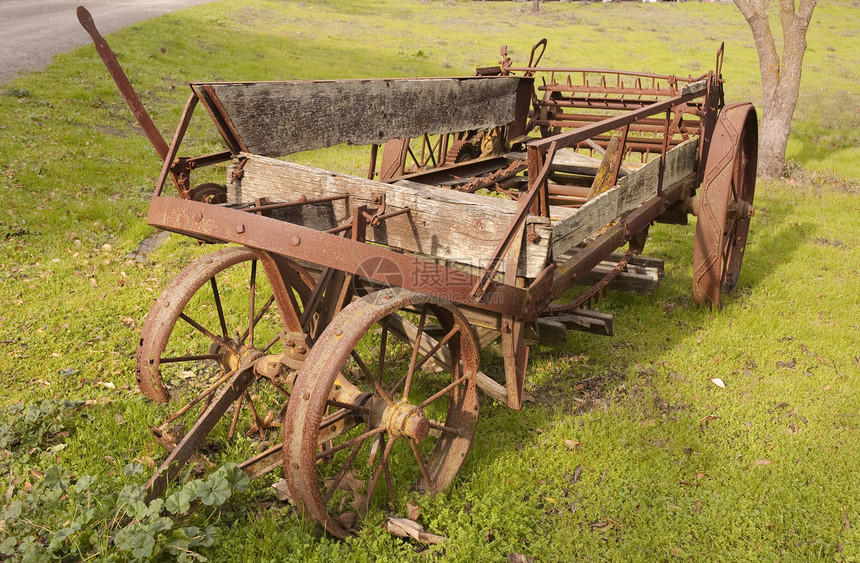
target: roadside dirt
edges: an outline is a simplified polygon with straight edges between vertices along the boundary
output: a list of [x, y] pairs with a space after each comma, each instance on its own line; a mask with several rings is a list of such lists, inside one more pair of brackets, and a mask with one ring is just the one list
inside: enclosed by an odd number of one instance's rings
[[52, 57], [88, 43], [90, 38], [77, 21], [75, 10], [82, 3], [91, 13], [102, 34], [107, 35], [131, 24], [151, 19], [165, 13], [196, 5], [207, 3], [213, 0], [45, 0], [37, 2], [30, 0], [3, 0], [0, 4], [0, 27], [3, 31], [0, 35], [0, 85], [8, 85], [23, 73], [42, 69], [50, 64]]

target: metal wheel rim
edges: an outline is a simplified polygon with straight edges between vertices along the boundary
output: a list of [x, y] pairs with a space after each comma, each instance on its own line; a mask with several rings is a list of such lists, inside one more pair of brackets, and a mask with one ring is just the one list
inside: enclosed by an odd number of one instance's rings
[[[284, 421], [284, 466], [287, 485], [293, 498], [305, 516], [318, 522], [328, 532], [343, 539], [352, 533], [331, 512], [324, 495], [331, 497], [339, 483], [321, 481], [318, 469], [320, 428], [330, 393], [343, 365], [356, 345], [372, 326], [389, 315], [406, 307], [430, 304], [438, 318], [448, 317], [450, 324], [459, 328], [458, 337], [449, 339], [453, 356], [459, 356], [458, 367], [452, 379], [464, 378], [451, 394], [458, 393], [458, 400], [449, 402], [444, 425], [458, 430], [458, 436], [444, 431], [437, 437], [431, 454], [425, 464], [432, 483], [427, 483], [422, 475], [415, 486], [423, 493], [434, 495], [447, 487], [459, 471], [469, 449], [477, 421], [478, 407], [476, 384], [478, 361], [477, 342], [469, 324], [456, 308], [446, 303], [434, 304], [430, 297], [409, 291], [395, 288], [383, 290], [352, 303], [329, 326], [316, 342], [298, 375]], [[368, 487], [368, 497], [388, 486], [378, 480], [374, 488], [372, 480]], [[385, 453], [383, 451], [374, 473], [377, 479], [381, 479], [382, 470]], [[385, 444], [393, 444], [399, 439], [384, 429]], [[354, 457], [352, 463], [348, 460], [336, 478], [355, 464]], [[365, 397], [365, 404], [369, 405], [380, 397], [376, 394], [375, 398]], [[372, 431], [365, 423], [360, 437]], [[348, 447], [351, 456], [358, 456], [350, 450], [358, 451], [361, 446]], [[369, 435], [362, 443], [372, 439]]]
[[737, 210], [751, 208], [754, 196], [757, 147], [757, 124], [755, 111], [750, 104], [739, 104], [725, 107], [717, 121], [709, 151], [706, 170], [701, 191], [694, 248], [693, 291], [695, 300], [702, 305], [720, 306], [722, 291], [732, 292], [737, 283], [749, 230], [750, 218]]

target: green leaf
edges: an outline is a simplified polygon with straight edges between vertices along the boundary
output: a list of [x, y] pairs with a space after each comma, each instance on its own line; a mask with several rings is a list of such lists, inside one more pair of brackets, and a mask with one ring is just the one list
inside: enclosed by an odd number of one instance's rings
[[13, 536], [7, 536], [0, 544], [0, 554], [10, 556], [15, 553], [15, 549], [17, 544], [17, 538]]
[[58, 530], [51, 539], [49, 546], [49, 551], [54, 552], [61, 548], [66, 539], [80, 530], [80, 524], [73, 523], [72, 526]]
[[127, 485], [120, 490], [116, 502], [118, 506], [128, 505], [136, 501], [142, 501], [145, 497], [145, 490], [142, 486], [132, 485]]
[[126, 505], [125, 510], [128, 515], [129, 516], [134, 519], [140, 520], [148, 516], [148, 508], [146, 503], [142, 500], [133, 500]]
[[156, 517], [160, 515], [165, 504], [164, 499], [156, 498], [150, 502], [146, 510], [145, 517], [151, 518]]
[[211, 526], [207, 526], [203, 532], [203, 538], [200, 542], [201, 546], [208, 547], [213, 545], [216, 539], [217, 529], [215, 526], [209, 525]]
[[204, 562], [209, 560], [202, 555], [198, 553], [194, 552], [182, 552], [177, 558], [178, 563], [192, 563], [193, 561], [197, 561]]
[[144, 526], [138, 523], [134, 523], [120, 530], [116, 535], [114, 539], [115, 546], [121, 551], [130, 551], [133, 557], [137, 559], [141, 559], [148, 558], [153, 552], [155, 545], [155, 540], [154, 533]]
[[154, 520], [149, 524], [148, 529], [149, 529], [157, 533], [166, 531], [172, 529], [174, 525], [174, 521], [170, 518], [165, 516], [166, 517], [160, 517]]
[[50, 488], [60, 490], [65, 490], [68, 486], [70, 481], [68, 473], [60, 466], [56, 464], [52, 464], [45, 472], [44, 477], [44, 485]]
[[77, 481], [74, 487], [76, 493], [82, 493], [88, 489], [96, 480], [96, 478], [90, 475], [82, 475]]
[[169, 513], [176, 515], [187, 512], [190, 508], [190, 502], [192, 498], [192, 494], [184, 488], [175, 492], [168, 497], [165, 503], [165, 507]]
[[132, 461], [134, 462], [130, 462], [124, 466], [123, 470], [126, 474], [130, 476], [134, 476], [140, 474], [144, 471], [144, 467], [141, 463]]
[[2, 512], [2, 520], [13, 520], [17, 518], [21, 515], [22, 511], [22, 504], [20, 500], [16, 500], [11, 503], [7, 509]]
[[93, 508], [89, 508], [81, 511], [78, 515], [74, 521], [78, 523], [82, 526], [87, 524], [94, 518], [96, 514], [96, 510]]
[[210, 479], [198, 483], [196, 492], [202, 503], [208, 506], [217, 506], [223, 504], [231, 495], [231, 487], [225, 478], [214, 474]]
[[226, 464], [220, 468], [215, 474], [226, 479], [230, 486], [243, 493], [249, 487], [249, 479], [246, 473], [238, 468], [237, 464], [231, 462]]

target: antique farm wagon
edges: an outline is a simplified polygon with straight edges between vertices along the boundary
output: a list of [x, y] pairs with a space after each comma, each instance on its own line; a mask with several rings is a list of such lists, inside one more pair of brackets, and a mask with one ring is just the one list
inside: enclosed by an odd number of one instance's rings
[[[165, 288], [146, 318], [136, 356], [137, 380], [144, 395], [165, 405], [165, 418], [151, 431], [170, 452], [147, 485], [158, 495], [214, 433], [231, 440], [240, 430], [255, 439], [259, 451], [239, 466], [252, 478], [282, 467], [287, 489], [299, 508], [335, 536], [346, 537], [371, 503], [402, 503], [414, 493], [439, 493], [456, 477], [476, 433], [479, 390], [517, 410], [522, 406], [530, 344], [564, 340], [570, 328], [612, 334], [612, 316], [582, 308], [608, 286], [648, 291], [660, 277], [662, 261], [640, 257], [651, 222], [686, 223], [689, 212], [697, 216], [692, 289], [698, 303], [719, 306], [721, 292], [736, 285], [753, 208], [757, 142], [757, 116], [750, 104], [724, 105], [720, 49], [715, 70], [698, 77], [538, 66], [547, 41], [537, 43], [526, 66], [514, 66], [503, 48], [501, 62], [467, 77], [269, 82], [195, 82], [171, 143], [161, 138], [85, 9], [79, 8], [80, 19], [164, 164], [148, 210], [150, 225], [212, 244], [213, 251], [189, 265]], [[297, 164], [281, 157], [299, 152], [346, 145], [368, 146], [371, 158], [365, 175], [353, 175]], [[179, 154], [196, 106], [202, 105], [227, 147], [221, 152], [191, 158]], [[505, 371], [494, 379], [480, 371], [480, 349], [499, 340]], [[224, 182], [192, 183], [192, 175], [217, 163], [228, 163]], [[573, 285], [588, 287], [577, 296], [558, 301]], [[179, 197], [164, 194], [171, 183]]]

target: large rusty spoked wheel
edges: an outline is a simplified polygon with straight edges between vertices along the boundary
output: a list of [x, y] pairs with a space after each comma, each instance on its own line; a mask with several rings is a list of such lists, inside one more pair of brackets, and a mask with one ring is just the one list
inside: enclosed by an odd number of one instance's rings
[[447, 488], [461, 468], [474, 435], [478, 414], [476, 384], [478, 365], [478, 346], [470, 325], [454, 305], [403, 289], [384, 289], [352, 303], [337, 316], [318, 339], [299, 372], [284, 421], [284, 466], [287, 485], [301, 512], [341, 539], [355, 531], [356, 523], [370, 507], [393, 507], [395, 511], [404, 514], [407, 500], [420, 493], [433, 495]]
[[700, 194], [694, 200], [694, 210], [698, 218], [696, 228], [693, 267], [693, 291], [695, 300], [702, 305], [720, 306], [721, 291], [731, 292], [737, 283], [747, 239], [750, 221], [754, 210], [752, 206], [755, 188], [757, 157], [757, 118], [752, 104], [736, 104], [725, 107], [719, 115], [708, 152], [706, 169]]
[[[300, 334], [302, 307], [309, 294], [307, 275], [294, 263], [246, 248], [225, 248], [202, 257], [187, 267], [171, 281], [154, 304], [144, 324], [136, 355], [137, 380], [143, 395], [170, 406], [167, 417], [152, 429], [156, 437], [171, 453], [165, 463], [184, 462], [198, 449], [219, 420], [234, 406], [226, 432], [229, 440], [239, 431], [265, 441], [278, 435], [270, 431], [278, 427], [289, 398], [289, 381], [278, 381], [278, 377], [260, 378], [240, 372], [257, 359], [269, 354], [281, 354], [290, 334]], [[307, 342], [294, 343], [298, 361], [306, 352]], [[167, 476], [160, 468], [150, 485], [161, 475], [162, 482], [151, 488], [157, 494]]]

